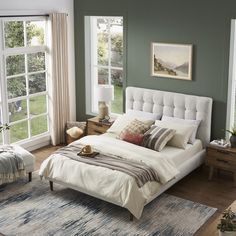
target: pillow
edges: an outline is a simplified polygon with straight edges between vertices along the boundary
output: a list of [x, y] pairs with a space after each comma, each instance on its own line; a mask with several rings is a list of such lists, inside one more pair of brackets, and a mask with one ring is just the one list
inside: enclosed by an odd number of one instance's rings
[[126, 113], [127, 114], [133, 116], [137, 118], [141, 118], [153, 120], [159, 120], [161, 119], [161, 115], [159, 115], [156, 113], [144, 112], [146, 111], [132, 110], [128, 109]]
[[143, 122], [137, 119], [135, 119], [129, 123], [121, 132], [119, 136], [120, 139], [123, 139], [124, 135], [126, 135], [126, 133], [137, 134], [143, 134], [149, 129], [151, 125], [147, 124], [146, 124]]
[[73, 127], [69, 129], [65, 132], [69, 135], [69, 136], [75, 139], [79, 138], [83, 133], [83, 130], [81, 128], [77, 127]]
[[153, 125], [144, 135], [142, 146], [146, 147], [147, 148], [155, 150], [160, 152], [166, 145], [169, 140], [173, 137], [176, 131], [172, 129], [164, 128]]
[[[114, 122], [111, 127], [106, 131], [109, 133], [113, 133], [119, 136], [121, 132], [128, 124], [134, 120], [135, 120], [136, 117], [129, 115], [126, 114], [119, 116]], [[154, 123], [154, 120], [152, 120], [141, 118], [137, 118], [141, 121], [150, 126]]]
[[196, 136], [201, 120], [196, 120], [184, 119], [173, 117], [163, 116], [161, 120], [164, 121], [170, 121], [180, 124], [186, 125], [190, 125], [194, 126], [194, 129], [192, 135], [190, 137], [188, 142], [192, 144], [194, 144], [195, 140], [196, 140]]
[[156, 125], [163, 128], [168, 128], [176, 130], [176, 132], [172, 139], [167, 143], [167, 145], [185, 149], [187, 145], [189, 139], [193, 132], [194, 128], [194, 126], [188, 125], [179, 124], [174, 122], [166, 121], [156, 121], [155, 124]]
[[127, 141], [125, 142], [129, 142], [137, 145], [141, 145], [144, 137], [144, 136], [145, 135], [141, 134], [127, 133], [129, 132], [125, 133], [124, 132], [122, 140]]

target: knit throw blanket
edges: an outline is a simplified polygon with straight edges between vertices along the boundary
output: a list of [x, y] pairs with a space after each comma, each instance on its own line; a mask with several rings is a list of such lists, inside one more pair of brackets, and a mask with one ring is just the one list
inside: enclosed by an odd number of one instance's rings
[[55, 153], [62, 155], [74, 160], [84, 163], [97, 166], [108, 168], [108, 169], [120, 171], [129, 175], [134, 178], [139, 188], [143, 186], [146, 183], [150, 181], [155, 181], [160, 182], [158, 175], [155, 170], [144, 163], [142, 162], [138, 162], [125, 159], [121, 158], [117, 156], [112, 156], [101, 153], [100, 153], [96, 156], [92, 158], [90, 157], [79, 156], [78, 153], [82, 150], [83, 146], [79, 144], [75, 145], [70, 145], [62, 148], [56, 151]]
[[9, 183], [14, 181], [21, 177], [24, 177], [26, 174], [23, 160], [22, 156], [18, 153], [15, 152], [13, 147], [9, 145], [3, 145], [5, 146], [0, 146], [0, 184]]

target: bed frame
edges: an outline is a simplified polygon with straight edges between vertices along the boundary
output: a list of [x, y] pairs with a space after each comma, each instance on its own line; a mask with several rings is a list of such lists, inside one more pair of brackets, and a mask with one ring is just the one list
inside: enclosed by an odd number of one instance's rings
[[[135, 110], [154, 113], [161, 116], [163, 115], [186, 119], [201, 120], [201, 122], [198, 129], [197, 138], [201, 140], [204, 147], [210, 142], [211, 128], [212, 100], [211, 98], [170, 92], [155, 90], [133, 87], [127, 87], [126, 92], [126, 110]], [[177, 177], [161, 187], [158, 192], [149, 199], [146, 203], [147, 204], [153, 200], [177, 182], [197, 168], [203, 163], [205, 154], [205, 148], [198, 153], [180, 166], [180, 174], [176, 176]], [[93, 196], [93, 194], [89, 192], [86, 192], [79, 188], [51, 179], [47, 178], [50, 184], [50, 188], [53, 192], [53, 182], [64, 185], [68, 187], [87, 194]], [[133, 220], [133, 216], [130, 212], [130, 220]], [[108, 201], [116, 205], [116, 202]], [[101, 198], [103, 200], [107, 201], [109, 200]]]

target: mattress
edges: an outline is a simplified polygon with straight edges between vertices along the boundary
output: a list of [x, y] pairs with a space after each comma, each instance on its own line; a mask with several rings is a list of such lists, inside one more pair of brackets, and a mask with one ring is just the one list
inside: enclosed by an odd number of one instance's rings
[[170, 146], [165, 146], [161, 152], [166, 155], [166, 157], [167, 159], [172, 161], [176, 166], [177, 168], [181, 166], [184, 162], [188, 160], [203, 149], [203, 148], [201, 140], [197, 139], [196, 139], [194, 143], [195, 144], [187, 144], [187, 145], [186, 149], [182, 149]]
[[[187, 145], [186, 149], [183, 149], [175, 147], [169, 146], [165, 146], [161, 152], [162, 153], [166, 156], [167, 159], [174, 163], [177, 168], [181, 166], [184, 162], [188, 160], [203, 149], [202, 143], [201, 140], [197, 139], [196, 139], [194, 143], [195, 144], [187, 144]], [[117, 135], [113, 133], [106, 133], [101, 136], [104, 136], [112, 138], [116, 138]]]

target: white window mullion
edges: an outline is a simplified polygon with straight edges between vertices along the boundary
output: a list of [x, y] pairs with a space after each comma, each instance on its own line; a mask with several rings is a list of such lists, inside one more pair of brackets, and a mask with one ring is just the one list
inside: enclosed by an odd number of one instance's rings
[[111, 19], [108, 19], [108, 84], [111, 85], [111, 28], [110, 30], [111, 26]]
[[[0, 85], [1, 89], [2, 110], [2, 119], [1, 123], [6, 124], [4, 123], [9, 123], [9, 115], [7, 97], [7, 80], [5, 79], [6, 77], [6, 58], [4, 54], [5, 43], [4, 30], [4, 23], [1, 19], [0, 21], [1, 24], [0, 29], [0, 44], [1, 70], [1, 75], [0, 73], [1, 81], [0, 79], [1, 83]], [[3, 143], [9, 143], [10, 137], [9, 139], [10, 133], [10, 131], [7, 131], [3, 132]]]
[[46, 70], [42, 70], [42, 71], [33, 72], [27, 73], [23, 73], [15, 75], [7, 76], [5, 77], [8, 79], [19, 77], [29, 75], [34, 75], [42, 73], [46, 73], [47, 71]]
[[98, 102], [96, 93], [97, 93], [96, 89], [98, 85], [98, 72], [97, 63], [98, 59], [97, 54], [97, 44], [98, 40], [97, 35], [97, 18], [92, 17], [91, 20], [91, 59], [90, 57], [91, 63], [91, 91], [92, 89], [91, 97], [91, 101], [92, 111], [97, 110], [98, 110]]

